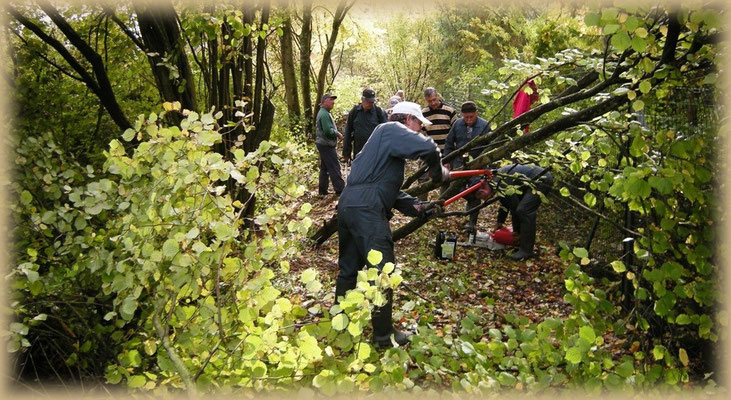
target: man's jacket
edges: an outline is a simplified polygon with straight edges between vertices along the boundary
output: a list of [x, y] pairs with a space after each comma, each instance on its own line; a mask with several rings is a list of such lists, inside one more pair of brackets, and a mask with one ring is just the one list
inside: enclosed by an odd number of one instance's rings
[[384, 110], [374, 104], [370, 110], [364, 110], [362, 104], [357, 104], [349, 112], [344, 132], [343, 151], [343, 156], [352, 159], [359, 153], [376, 127], [378, 125], [387, 121], [387, 116]]
[[[487, 121], [479, 117], [478, 117], [472, 127], [471, 132], [468, 133], [468, 127], [465, 123], [463, 118], [458, 119], [452, 126], [447, 137], [445, 144], [443, 156], [445, 157], [450, 153], [466, 144], [479, 135], [490, 132], [490, 128], [487, 125]], [[453, 170], [462, 166], [462, 158], [456, 158], [451, 161]], [[473, 149], [468, 153], [474, 158], [478, 157], [482, 149]]]
[[430, 168], [441, 169], [440, 161], [440, 152], [434, 141], [409, 129], [404, 125], [398, 122], [387, 122], [376, 127], [371, 136], [357, 157], [353, 162], [346, 186], [340, 197], [338, 209], [354, 207], [380, 209], [384, 216], [389, 216], [391, 208], [395, 208], [407, 215], [418, 215], [413, 206], [420, 201], [399, 190], [404, 181], [404, 168], [406, 159], [423, 159]]
[[319, 145], [330, 146], [335, 147], [337, 143], [337, 132], [334, 121], [329, 111], [321, 107], [317, 115], [316, 122], [316, 138], [315, 143]]

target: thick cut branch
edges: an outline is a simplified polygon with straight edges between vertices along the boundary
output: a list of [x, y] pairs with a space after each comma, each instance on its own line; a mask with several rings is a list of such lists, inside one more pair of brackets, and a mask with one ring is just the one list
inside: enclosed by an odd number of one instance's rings
[[[486, 146], [496, 140], [514, 132], [515, 128], [532, 122], [541, 116], [560, 107], [576, 102], [587, 99], [599, 93], [614, 84], [625, 81], [618, 76], [626, 69], [618, 67], [609, 79], [598, 83], [590, 89], [584, 89], [598, 78], [598, 73], [589, 72], [574, 86], [578, 89], [572, 90], [568, 89], [563, 93], [549, 102], [538, 106], [505, 123], [499, 127], [489, 135], [481, 135], [476, 137], [466, 144], [443, 158], [443, 162], [448, 162], [479, 146]], [[425, 168], [418, 171], [405, 181], [410, 184], [419, 176], [425, 172]], [[404, 189], [408, 186], [404, 185]]]
[[[468, 163], [464, 168], [469, 169], [479, 168], [506, 157], [514, 151], [545, 140], [559, 132], [578, 125], [600, 116], [614, 109], [626, 101], [626, 96], [614, 96], [594, 106], [568, 115], [529, 134], [517, 138], [495, 150], [485, 153]], [[396, 230], [393, 235], [393, 240], [398, 241], [424, 224], [417, 219], [409, 222], [403, 227]], [[463, 186], [463, 179], [454, 182], [441, 194], [440, 199], [446, 199], [459, 192]], [[423, 187], [437, 186], [431, 183], [426, 183], [406, 192], [414, 196], [427, 191]]]

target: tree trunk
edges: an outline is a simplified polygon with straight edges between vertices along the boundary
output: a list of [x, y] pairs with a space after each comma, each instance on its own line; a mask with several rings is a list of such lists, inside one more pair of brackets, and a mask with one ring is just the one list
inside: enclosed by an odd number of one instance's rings
[[[243, 40], [243, 47], [240, 62], [243, 62], [243, 70], [244, 74], [243, 87], [243, 97], [247, 104], [244, 110], [245, 113], [250, 112], [252, 104], [253, 94], [253, 42], [251, 35], [246, 35]], [[255, 11], [254, 7], [246, 7], [243, 11], [244, 18], [243, 21], [245, 25], [249, 24], [253, 27]]]
[[312, 104], [310, 80], [311, 58], [310, 60], [311, 52], [312, 16], [312, 2], [308, 0], [303, 1], [303, 19], [302, 28], [300, 36], [300, 80], [302, 91], [302, 95], [304, 126], [305, 132], [308, 139], [314, 140], [313, 127], [313, 123], [314, 117]]
[[320, 107], [319, 100], [323, 95], [325, 90], [325, 86], [328, 68], [330, 66], [332, 53], [335, 45], [340, 27], [348, 11], [352, 6], [353, 4], [348, 5], [348, 0], [343, 0], [339, 3], [333, 18], [332, 29], [327, 44], [326, 48], [323, 54], [323, 60], [318, 71], [316, 86], [316, 99], [319, 102], [315, 106], [313, 113], [316, 116]]
[[289, 122], [290, 128], [294, 126], [301, 120], [301, 113], [298, 93], [292, 40], [292, 33], [291, 18], [288, 13], [283, 22], [282, 28], [281, 45], [281, 62], [285, 92], [285, 96], [289, 117]]
[[194, 80], [188, 59], [184, 49], [184, 41], [181, 30], [178, 24], [177, 14], [171, 3], [161, 3], [154, 5], [136, 3], [135, 6], [138, 17], [139, 30], [149, 58], [153, 67], [153, 74], [162, 97], [166, 101], [179, 101], [184, 109], [198, 110]]
[[[266, 48], [266, 39], [260, 36], [257, 38], [256, 55], [256, 66], [254, 82], [253, 113], [253, 119], [255, 124], [258, 123], [261, 112], [262, 103], [264, 95], [264, 81], [265, 77], [264, 70], [264, 56]], [[261, 15], [261, 20], [259, 26], [260, 31], [266, 23], [268, 25], [270, 10], [270, 4], [266, 3], [262, 8]]]

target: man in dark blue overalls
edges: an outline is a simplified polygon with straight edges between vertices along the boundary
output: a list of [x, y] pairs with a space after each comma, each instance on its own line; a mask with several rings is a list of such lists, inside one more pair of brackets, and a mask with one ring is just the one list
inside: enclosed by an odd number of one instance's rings
[[[497, 169], [498, 174], [507, 175], [504, 179], [505, 187], [512, 186], [516, 187], [516, 192], [508, 195], [501, 195], [500, 200], [501, 206], [498, 212], [496, 230], [502, 228], [509, 211], [511, 215], [514, 235], [519, 239], [519, 250], [509, 256], [512, 260], [522, 260], [534, 256], [533, 249], [535, 244], [537, 211], [541, 203], [541, 199], [537, 191], [541, 192], [545, 195], [550, 189], [553, 183], [553, 176], [543, 168], [534, 165], [512, 164]], [[498, 178], [493, 182], [496, 186], [500, 179]], [[532, 186], [528, 184], [529, 179], [533, 181]]]
[[[336, 301], [349, 290], [356, 287], [357, 273], [367, 265], [367, 255], [370, 250], [380, 251], [383, 256], [382, 262], [375, 267], [381, 269], [385, 263], [395, 261], [392, 235], [389, 223], [394, 208], [409, 216], [423, 216], [432, 204], [420, 201], [400, 191], [404, 178], [405, 159], [421, 159], [428, 165], [430, 177], [436, 182], [449, 180], [449, 171], [441, 165], [440, 151], [433, 140], [418, 133], [422, 125], [430, 123], [423, 115], [418, 104], [410, 102], [401, 102], [394, 106], [388, 122], [377, 126], [353, 163], [338, 205], [339, 269], [336, 286]], [[400, 345], [408, 343], [408, 334], [394, 329], [391, 321], [393, 294], [389, 289], [386, 293], [387, 303], [375, 309], [372, 317], [373, 331], [373, 341], [379, 346], [392, 346], [391, 338]]]

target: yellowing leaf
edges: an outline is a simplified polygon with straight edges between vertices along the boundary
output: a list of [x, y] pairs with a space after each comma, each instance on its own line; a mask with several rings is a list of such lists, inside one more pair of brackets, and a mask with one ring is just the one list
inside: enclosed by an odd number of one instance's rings
[[341, 331], [343, 330], [348, 326], [349, 320], [346, 314], [344, 313], [340, 313], [333, 318], [331, 324], [334, 330]]
[[313, 268], [309, 268], [305, 270], [304, 270], [301, 275], [301, 282], [306, 284], [312, 281], [316, 278], [317, 274], [317, 271]]
[[687, 367], [689, 363], [689, 359], [686, 351], [684, 348], [680, 348], [679, 351], [679, 358], [682, 364], [686, 367]]
[[375, 266], [379, 264], [380, 264], [383, 259], [383, 256], [381, 252], [377, 250], [370, 250], [367, 256], [367, 260], [369, 264]]
[[369, 344], [361, 342], [358, 346], [358, 359], [363, 360], [367, 360], [371, 353], [371, 347]]

